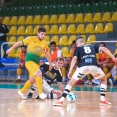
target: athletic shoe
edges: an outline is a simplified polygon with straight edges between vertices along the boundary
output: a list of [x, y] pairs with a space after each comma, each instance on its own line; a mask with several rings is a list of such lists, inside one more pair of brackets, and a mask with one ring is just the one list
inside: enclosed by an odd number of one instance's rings
[[111, 105], [111, 103], [106, 100], [104, 101], [100, 100], [100, 106], [109, 105]]
[[18, 91], [18, 93], [21, 97], [23, 99], [27, 99], [27, 97], [22, 93], [20, 92], [22, 91]]
[[44, 93], [37, 95], [40, 97], [37, 99], [46, 99], [47, 97], [48, 96]]
[[35, 98], [36, 99], [40, 99], [38, 94]]
[[21, 79], [16, 79], [12, 82], [17, 83], [21, 82]]
[[33, 94], [33, 93], [30, 92], [27, 97], [29, 99], [31, 99]]
[[52, 105], [54, 106], [62, 106], [63, 104], [62, 100], [61, 102], [57, 102]]
[[91, 80], [90, 82], [88, 82], [89, 85], [93, 85], [92, 84]]
[[95, 84], [100, 85], [100, 81], [97, 79], [92, 79], [92, 82]]

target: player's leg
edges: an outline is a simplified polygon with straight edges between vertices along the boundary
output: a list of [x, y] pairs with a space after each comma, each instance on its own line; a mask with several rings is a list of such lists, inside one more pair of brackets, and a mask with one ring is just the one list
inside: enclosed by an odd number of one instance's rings
[[77, 68], [77, 70], [76, 70], [68, 84], [67, 84], [63, 93], [62, 96], [58, 102], [53, 104], [55, 106], [61, 106], [62, 105], [64, 100], [68, 94], [68, 92], [69, 94], [72, 88], [80, 78], [82, 78], [85, 74], [83, 73], [86, 73], [86, 70], [83, 70], [83, 66], [82, 68]]
[[33, 95], [33, 92], [34, 94], [35, 90], [38, 90], [36, 83], [34, 83], [31, 88], [29, 94], [27, 96], [28, 99], [31, 99]]
[[26, 68], [28, 69], [30, 77], [30, 80], [29, 80], [25, 83], [23, 88], [19, 91], [21, 93], [19, 94], [24, 94], [27, 89], [31, 87], [31, 85], [35, 83], [36, 82], [38, 89], [40, 97], [41, 98], [43, 99], [47, 97], [43, 92], [42, 89], [42, 78], [41, 74], [40, 76], [41, 72], [39, 69], [39, 65], [35, 64], [36, 63], [29, 61], [31, 62], [26, 62]]
[[91, 68], [90, 66], [90, 70], [92, 74], [95, 79], [100, 79], [101, 83], [100, 88], [100, 105], [111, 104], [111, 103], [106, 100], [105, 95], [106, 97], [107, 83], [107, 79], [104, 73], [101, 69], [102, 68], [99, 68], [95, 66]]
[[25, 67], [24, 63], [22, 66], [21, 62], [20, 62], [17, 69], [17, 74], [18, 78], [12, 82], [16, 82], [16, 83], [21, 81], [21, 80], [20, 77], [21, 79], [22, 68], [26, 68]]

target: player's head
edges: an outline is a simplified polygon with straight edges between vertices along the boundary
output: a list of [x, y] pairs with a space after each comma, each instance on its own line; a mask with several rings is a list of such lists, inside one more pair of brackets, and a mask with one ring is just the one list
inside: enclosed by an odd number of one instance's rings
[[56, 42], [53, 41], [51, 42], [50, 43], [51, 50], [55, 51], [56, 49]]
[[86, 44], [85, 43], [84, 38], [82, 36], [78, 36], [76, 39], [76, 45], [79, 46]]
[[38, 38], [41, 40], [43, 40], [46, 34], [46, 29], [44, 27], [40, 27], [38, 30]]
[[56, 61], [55, 65], [56, 69], [60, 69], [63, 65], [64, 61], [64, 59], [60, 57], [59, 56], [56, 60]]
[[106, 47], [106, 44], [104, 42], [100, 42], [99, 45], [101, 47]]
[[0, 17], [0, 24], [2, 24], [2, 17]]
[[21, 47], [21, 52], [25, 54], [26, 54], [27, 50], [27, 46], [23, 45]]
[[76, 45], [76, 40], [75, 40], [73, 41], [72, 42], [71, 47], [74, 48], [78, 47]]

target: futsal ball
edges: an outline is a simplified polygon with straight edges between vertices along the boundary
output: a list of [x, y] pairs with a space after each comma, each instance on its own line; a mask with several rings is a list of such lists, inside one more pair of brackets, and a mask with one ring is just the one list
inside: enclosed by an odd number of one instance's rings
[[68, 94], [66, 98], [68, 100], [66, 101], [73, 102], [77, 97], [77, 95], [76, 94], [71, 92], [71, 93]]

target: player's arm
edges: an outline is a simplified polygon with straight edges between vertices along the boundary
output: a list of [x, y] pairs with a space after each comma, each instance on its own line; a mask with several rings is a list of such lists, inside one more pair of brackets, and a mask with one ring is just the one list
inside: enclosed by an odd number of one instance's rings
[[18, 42], [17, 42], [10, 48], [6, 51], [6, 54], [8, 54], [12, 52], [12, 50], [16, 48], [17, 47], [21, 46], [22, 44], [22, 42], [20, 41]]
[[75, 49], [74, 53], [74, 57], [72, 59], [69, 71], [68, 76], [68, 78], [71, 78], [72, 71], [76, 63], [78, 58], [76, 57], [78, 57], [78, 53], [79, 53], [78, 49], [79, 48]]
[[14, 49], [17, 47], [21, 46], [22, 45], [27, 45], [29, 42], [30, 44], [30, 42], [32, 38], [28, 37], [27, 38], [21, 41], [17, 42], [10, 48], [5, 52], [8, 54]]
[[114, 62], [117, 62], [117, 60], [111, 52], [105, 47], [102, 47], [98, 48], [102, 51], [103, 51], [107, 54], [112, 58]]
[[72, 59], [70, 67], [69, 73], [71, 73], [77, 61], [77, 57], [75, 55]]
[[58, 86], [61, 92], [65, 91], [64, 90], [64, 88], [62, 82], [58, 82]]

